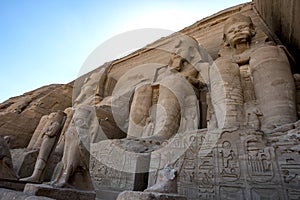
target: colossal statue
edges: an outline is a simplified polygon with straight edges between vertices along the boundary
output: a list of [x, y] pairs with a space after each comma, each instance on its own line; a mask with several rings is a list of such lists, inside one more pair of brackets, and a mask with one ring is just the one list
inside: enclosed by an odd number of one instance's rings
[[[51, 184], [57, 187], [68, 187], [74, 183], [77, 188], [82, 189], [86, 189], [91, 190], [92, 188], [91, 181], [89, 175], [88, 169], [89, 161], [89, 148], [90, 138], [97, 134], [98, 128], [98, 121], [95, 115], [95, 112], [93, 107], [86, 105], [78, 105], [74, 111], [73, 117], [64, 135], [64, 147], [62, 161], [58, 166], [56, 177], [54, 179]], [[76, 180], [76, 176], [71, 182], [69, 178], [76, 173], [74, 172], [78, 172], [82, 175], [81, 180]], [[96, 124], [96, 126], [93, 125]]]
[[[153, 139], [160, 140], [166, 140], [172, 137], [179, 131], [183, 132], [187, 130], [195, 130], [199, 128], [200, 117], [198, 103], [199, 91], [205, 89], [208, 78], [207, 73], [209, 65], [209, 61], [208, 57], [195, 39], [187, 36], [180, 36], [174, 40], [174, 49], [169, 51], [172, 52], [168, 66], [157, 67], [152, 83], [146, 83], [138, 85], [135, 89], [132, 102], [130, 108], [128, 132], [128, 137], [138, 137], [148, 136]], [[135, 127], [141, 127], [140, 129]]]
[[246, 127], [268, 131], [282, 125], [296, 121], [295, 102], [295, 87], [293, 77], [290, 70], [289, 60], [282, 49], [272, 44], [266, 43], [257, 43], [253, 44], [251, 41], [255, 34], [255, 29], [250, 17], [240, 14], [236, 14], [228, 19], [225, 23], [224, 28], [224, 47], [219, 51], [220, 56], [210, 70], [211, 98], [217, 121], [218, 128], [222, 129]]

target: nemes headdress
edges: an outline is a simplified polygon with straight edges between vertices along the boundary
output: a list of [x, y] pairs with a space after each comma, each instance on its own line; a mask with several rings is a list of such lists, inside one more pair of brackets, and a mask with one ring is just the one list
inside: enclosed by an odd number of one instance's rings
[[225, 21], [224, 30], [224, 31], [228, 29], [228, 27], [237, 22], [247, 22], [251, 28], [253, 28], [253, 24], [251, 18], [248, 16], [243, 15], [239, 13], [236, 14], [230, 17]]

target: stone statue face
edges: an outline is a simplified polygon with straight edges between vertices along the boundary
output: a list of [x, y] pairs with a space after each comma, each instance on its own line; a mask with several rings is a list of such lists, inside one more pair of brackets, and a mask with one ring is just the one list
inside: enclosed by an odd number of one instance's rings
[[176, 70], [177, 71], [181, 71], [182, 68], [188, 63], [195, 65], [198, 61], [202, 59], [201, 55], [199, 51], [199, 47], [198, 42], [194, 39], [187, 36], [183, 36], [176, 39], [178, 40], [175, 42], [174, 51], [175, 52], [171, 57], [170, 67]]
[[250, 45], [251, 39], [251, 37], [255, 35], [255, 31], [254, 26], [250, 17], [239, 13], [234, 15], [227, 19], [224, 25], [223, 35], [224, 34], [223, 38], [226, 46], [227, 45], [229, 44], [232, 48], [236, 48], [239, 46], [246, 44], [247, 46]]
[[186, 61], [182, 56], [175, 54], [173, 54], [171, 58], [172, 61], [170, 65], [171, 68], [176, 70], [176, 71], [180, 72], [183, 66], [184, 66], [184, 62], [186, 62]]
[[87, 129], [89, 128], [90, 118], [90, 111], [88, 109], [84, 109], [84, 107], [78, 107], [75, 112], [74, 115], [73, 119], [75, 123], [76, 127], [83, 129]]
[[250, 42], [251, 38], [251, 30], [250, 26], [248, 22], [241, 21], [239, 22], [235, 22], [235, 23], [228, 26], [224, 31], [225, 38], [230, 45], [230, 46], [235, 47], [237, 44], [246, 43]]

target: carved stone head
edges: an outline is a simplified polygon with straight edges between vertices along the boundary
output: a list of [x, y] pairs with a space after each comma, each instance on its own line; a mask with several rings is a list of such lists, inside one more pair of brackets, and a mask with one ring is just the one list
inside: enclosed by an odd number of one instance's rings
[[59, 110], [59, 111], [51, 113], [48, 118], [50, 120], [48, 121], [53, 121], [61, 123], [63, 120], [63, 119], [66, 115], [63, 111]]
[[88, 129], [90, 125], [91, 121], [91, 108], [89, 106], [83, 105], [79, 105], [76, 109], [73, 118], [74, 122], [77, 128], [84, 129]]
[[223, 35], [223, 39], [225, 43], [225, 45], [230, 45], [233, 49], [234, 47], [235, 49], [238, 44], [248, 44], [248, 46], [251, 42], [251, 37], [255, 36], [255, 31], [251, 18], [238, 13], [231, 17], [227, 19], [224, 26]]
[[197, 69], [198, 67], [199, 62], [210, 62], [210, 58], [206, 51], [202, 48], [201, 47], [195, 39], [189, 36], [185, 35], [181, 35], [174, 40], [174, 44], [173, 48], [175, 48], [170, 52], [173, 52], [169, 64], [170, 67], [178, 71], [180, 71], [185, 65], [190, 64], [195, 68]]

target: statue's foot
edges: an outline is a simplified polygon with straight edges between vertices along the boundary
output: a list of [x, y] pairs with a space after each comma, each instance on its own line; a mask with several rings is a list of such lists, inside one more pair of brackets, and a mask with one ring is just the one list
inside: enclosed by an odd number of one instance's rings
[[20, 181], [32, 182], [37, 183], [42, 183], [39, 179], [33, 176], [29, 176], [31, 177], [28, 177], [20, 179]]
[[65, 181], [57, 182], [59, 181], [53, 181], [49, 183], [51, 186], [58, 188], [73, 188], [73, 186], [72, 186]]

